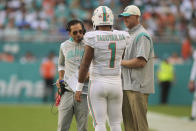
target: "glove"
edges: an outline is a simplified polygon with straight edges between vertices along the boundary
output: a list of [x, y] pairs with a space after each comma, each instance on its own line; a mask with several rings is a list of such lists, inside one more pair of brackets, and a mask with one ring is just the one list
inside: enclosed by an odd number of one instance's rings
[[61, 98], [61, 97], [57, 92], [56, 94], [56, 100], [55, 105], [58, 106], [60, 102]]
[[64, 93], [65, 91], [65, 85], [64, 80], [60, 80], [59, 82], [60, 86], [60, 88], [58, 88], [58, 92], [56, 94], [56, 100], [55, 104], [57, 107], [60, 103], [61, 97]]

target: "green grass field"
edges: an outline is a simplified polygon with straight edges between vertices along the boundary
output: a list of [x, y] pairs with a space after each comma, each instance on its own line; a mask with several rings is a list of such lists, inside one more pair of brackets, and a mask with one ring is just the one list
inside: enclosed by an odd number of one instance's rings
[[[51, 113], [51, 107], [48, 105], [0, 105], [0, 131], [56, 131], [57, 127], [57, 113], [56, 115]], [[189, 116], [190, 112], [190, 107], [188, 106], [149, 106], [149, 111], [164, 113], [172, 115], [181, 117], [182, 116]], [[88, 126], [88, 130], [90, 131], [94, 131], [94, 130], [91, 117], [89, 116]], [[76, 131], [76, 124], [75, 120], [73, 120], [70, 131]], [[56, 112], [56, 109], [52, 111]], [[108, 131], [109, 131], [109, 129], [107, 125]]]
[[161, 113], [170, 115], [180, 117], [189, 117], [191, 113], [191, 106], [171, 106], [162, 105], [158, 106], [149, 106], [149, 111]]

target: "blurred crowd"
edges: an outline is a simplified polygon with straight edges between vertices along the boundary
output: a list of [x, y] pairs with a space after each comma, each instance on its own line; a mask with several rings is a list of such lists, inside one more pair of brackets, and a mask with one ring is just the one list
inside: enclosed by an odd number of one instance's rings
[[163, 36], [163, 38], [176, 37], [174, 38], [182, 40], [185, 37], [190, 36], [191, 39], [195, 42], [196, 42], [196, 0], [144, 0], [144, 2], [138, 2], [140, 1], [135, 2], [144, 7], [143, 14], [143, 23], [151, 34], [155, 36]]
[[[115, 18], [114, 29], [126, 29], [121, 19], [118, 18], [118, 14], [128, 5], [133, 4], [139, 6], [142, 12], [142, 16], [141, 20], [146, 29], [150, 32], [153, 37], [155, 41], [162, 41], [172, 43], [177, 43], [181, 44], [181, 52], [174, 52], [168, 56], [170, 62], [179, 64], [191, 58], [193, 50], [194, 44], [192, 44], [196, 42], [196, 0], [0, 0], [0, 41], [30, 41], [37, 42], [44, 41], [61, 42], [68, 38], [68, 33], [65, 29], [66, 24], [69, 20], [74, 19], [79, 19], [84, 21], [85, 28], [89, 31], [93, 29], [91, 18], [93, 10], [99, 5], [106, 5], [110, 7], [113, 11]], [[5, 51], [0, 53], [0, 61], [14, 62], [16, 58], [10, 53]], [[21, 63], [35, 62], [36, 58], [32, 52], [27, 52], [22, 59], [19, 58]]]
[[113, 9], [115, 16], [115, 29], [125, 29], [121, 19], [118, 19], [118, 15], [127, 5], [134, 4], [140, 7], [143, 14], [142, 21], [145, 26], [152, 35], [152, 36], [167, 40], [170, 38], [173, 39], [181, 39], [188, 35], [189, 35], [194, 42], [196, 41], [196, 0], [0, 0], [0, 40], [21, 40], [40, 41], [44, 40], [51, 41], [66, 39], [67, 33], [65, 29], [65, 26], [68, 21], [75, 18], [85, 21], [85, 26], [88, 30], [92, 30], [91, 16], [94, 9], [99, 5], [106, 5]]

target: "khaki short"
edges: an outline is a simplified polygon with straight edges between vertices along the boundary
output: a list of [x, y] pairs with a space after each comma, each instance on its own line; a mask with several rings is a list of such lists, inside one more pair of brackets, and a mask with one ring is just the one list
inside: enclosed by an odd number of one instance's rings
[[122, 109], [123, 119], [125, 130], [126, 131], [148, 131], [147, 113], [148, 98], [148, 94], [143, 94], [139, 92], [133, 91], [124, 90], [123, 93], [123, 102]]

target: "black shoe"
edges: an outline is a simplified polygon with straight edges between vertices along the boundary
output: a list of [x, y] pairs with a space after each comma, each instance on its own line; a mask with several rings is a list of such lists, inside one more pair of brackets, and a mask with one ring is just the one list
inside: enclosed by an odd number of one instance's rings
[[195, 120], [195, 117], [190, 117], [190, 120], [193, 121]]

